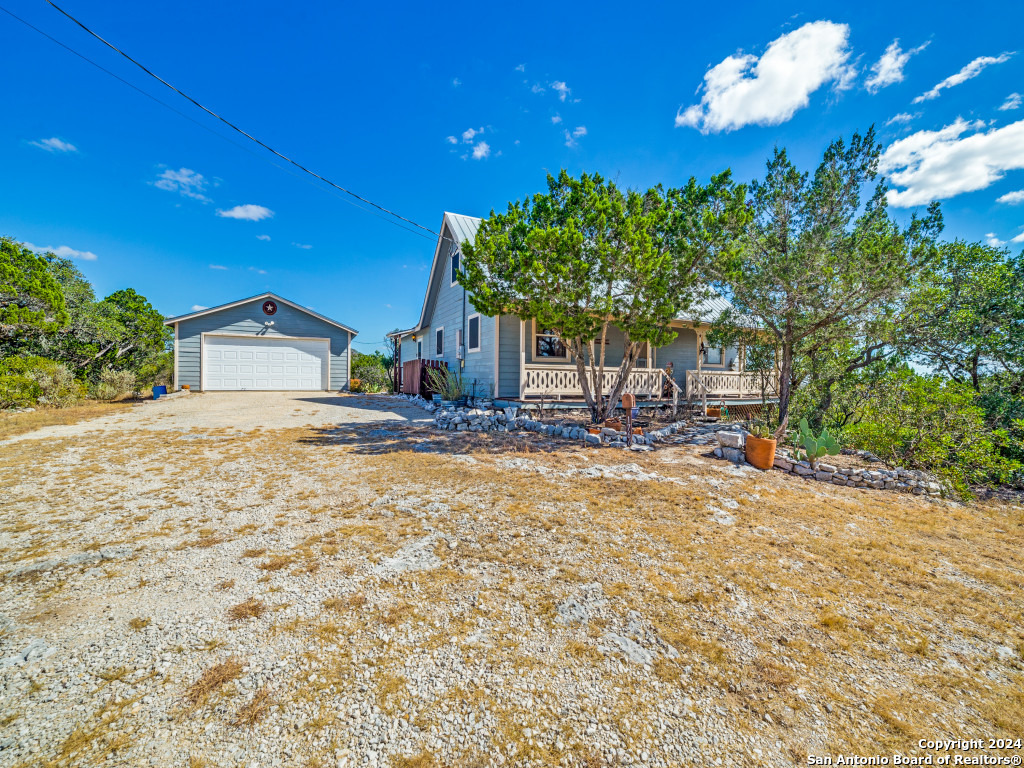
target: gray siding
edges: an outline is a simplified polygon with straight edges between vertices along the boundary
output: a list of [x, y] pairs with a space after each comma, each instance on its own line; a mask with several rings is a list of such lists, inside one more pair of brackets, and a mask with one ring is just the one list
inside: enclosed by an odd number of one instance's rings
[[[495, 324], [493, 318], [480, 314], [480, 351], [471, 353], [468, 349], [468, 317], [477, 313], [465, 289], [459, 284], [451, 285], [451, 256], [445, 243], [442, 262], [428, 301], [427, 327], [423, 331], [423, 359], [443, 360], [454, 371], [460, 363], [456, 358], [456, 331], [462, 329], [463, 343], [467, 346], [463, 370], [463, 374], [469, 391], [481, 396], [486, 395], [494, 383], [495, 341]], [[439, 358], [435, 353], [436, 330], [443, 326], [443, 353]], [[415, 342], [411, 348], [411, 357], [404, 358], [405, 348], [403, 345], [403, 359], [415, 359]], [[444, 234], [453, 237], [446, 226]]]
[[[179, 386], [187, 384], [194, 390], [201, 389], [200, 350], [202, 333], [219, 333], [254, 336], [258, 334], [276, 338], [299, 337], [330, 338], [330, 387], [332, 391], [347, 389], [348, 382], [349, 333], [278, 300], [278, 310], [272, 319], [262, 313], [263, 297], [243, 304], [177, 323], [177, 382]], [[271, 319], [275, 325], [267, 327], [264, 322]]]
[[499, 371], [498, 396], [505, 398], [518, 398], [520, 381], [520, 321], [518, 317], [505, 315], [500, 318], [499, 333]]
[[670, 361], [674, 367], [674, 378], [677, 384], [685, 391], [686, 370], [696, 369], [697, 351], [697, 339], [696, 332], [692, 329], [678, 329], [678, 337], [666, 346], [658, 348], [656, 356], [657, 365], [663, 369]]

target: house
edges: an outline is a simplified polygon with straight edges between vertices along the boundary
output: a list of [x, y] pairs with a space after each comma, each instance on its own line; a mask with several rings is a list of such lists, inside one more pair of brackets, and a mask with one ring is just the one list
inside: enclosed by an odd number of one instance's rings
[[338, 391], [348, 388], [350, 373], [350, 348], [356, 330], [273, 293], [263, 294], [165, 319], [165, 324], [174, 328], [174, 390], [188, 384], [190, 389], [207, 391], [280, 390]]
[[[402, 391], [417, 393], [419, 382], [415, 373], [423, 362], [443, 362], [450, 368], [461, 366], [471, 396], [492, 396], [499, 401], [563, 400], [581, 402], [583, 397], [576, 367], [556, 335], [531, 320], [524, 321], [514, 316], [489, 317], [474, 309], [472, 298], [459, 282], [461, 243], [474, 241], [481, 219], [445, 212], [418, 322], [412, 328], [388, 334], [398, 341], [396, 368], [402, 371]], [[718, 295], [703, 304], [693, 316], [679, 318], [672, 323], [678, 334], [670, 344], [658, 348], [648, 347], [629, 376], [626, 390], [647, 401], [663, 399], [667, 365], [672, 362], [673, 378], [683, 398], [729, 403], [760, 402], [760, 375], [744, 370], [743, 350], [736, 348], [707, 348], [706, 335], [710, 325], [730, 304]], [[608, 392], [624, 352], [623, 333], [612, 327], [607, 342], [604, 392]]]

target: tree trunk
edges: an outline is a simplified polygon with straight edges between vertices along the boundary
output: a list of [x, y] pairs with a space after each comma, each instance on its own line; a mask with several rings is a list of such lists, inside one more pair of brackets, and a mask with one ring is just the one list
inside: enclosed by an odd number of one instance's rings
[[775, 433], [775, 438], [780, 441], [784, 439], [788, 427], [789, 409], [792, 391], [793, 348], [791, 342], [787, 340], [782, 344], [782, 357], [779, 374], [779, 425]]

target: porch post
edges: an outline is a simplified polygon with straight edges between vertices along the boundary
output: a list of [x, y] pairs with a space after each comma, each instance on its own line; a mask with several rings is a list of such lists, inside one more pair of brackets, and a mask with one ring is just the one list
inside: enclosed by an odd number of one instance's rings
[[525, 369], [526, 361], [526, 324], [524, 320], [521, 320], [520, 327], [520, 362], [519, 400], [525, 399], [526, 387], [526, 373]]
[[703, 384], [701, 373], [702, 373], [702, 361], [703, 355], [701, 349], [704, 343], [705, 336], [704, 331], [697, 329], [697, 371], [696, 371], [697, 385], [702, 398], [702, 415], [706, 417], [707, 413], [707, 392], [706, 388]]

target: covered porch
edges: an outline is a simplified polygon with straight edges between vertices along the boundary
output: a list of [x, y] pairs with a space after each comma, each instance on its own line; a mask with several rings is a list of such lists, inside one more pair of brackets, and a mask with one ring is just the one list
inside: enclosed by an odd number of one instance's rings
[[[763, 384], [769, 398], [777, 397], [777, 371], [749, 371], [745, 369], [745, 352], [744, 348], [709, 350], [706, 341], [707, 327], [680, 327], [677, 339], [670, 345], [661, 349], [647, 345], [645, 352], [629, 375], [624, 391], [636, 395], [638, 399], [656, 403], [665, 401], [699, 403], [706, 409], [708, 403], [751, 402], [761, 399]], [[575, 363], [565, 355], [552, 360], [538, 361], [536, 343], [533, 349], [521, 343], [519, 365], [519, 401], [581, 401], [583, 391]], [[607, 349], [601, 389], [605, 394], [612, 388], [623, 353], [622, 339], [611, 339]], [[530, 338], [530, 334], [526, 332], [519, 335], [522, 343]]]

